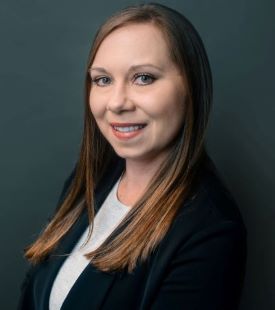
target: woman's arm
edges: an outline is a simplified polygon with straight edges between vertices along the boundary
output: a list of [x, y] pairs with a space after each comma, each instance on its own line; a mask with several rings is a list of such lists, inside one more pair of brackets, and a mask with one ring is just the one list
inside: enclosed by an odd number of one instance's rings
[[[26, 288], [30, 278], [35, 269], [35, 266], [31, 265], [29, 265], [25, 274], [25, 276], [21, 284], [20, 285], [20, 297], [17, 309], [22, 309], [23, 300], [25, 291]], [[75, 174], [75, 167], [65, 181], [61, 192], [59, 196], [55, 211], [56, 212], [59, 207], [64, 199], [67, 192]], [[52, 214], [52, 216], [48, 218], [48, 222], [50, 221], [53, 216]]]
[[246, 259], [246, 228], [241, 224], [227, 221], [208, 228], [196, 234], [185, 244], [180, 248], [177, 254], [172, 261], [168, 269], [154, 301], [150, 309], [158, 310], [163, 309], [210, 310], [234, 310], [238, 308], [245, 273]]

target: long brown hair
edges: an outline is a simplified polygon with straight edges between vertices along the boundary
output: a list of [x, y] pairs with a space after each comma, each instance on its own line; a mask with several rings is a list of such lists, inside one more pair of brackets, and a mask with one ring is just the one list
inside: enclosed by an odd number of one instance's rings
[[[96, 34], [89, 56], [86, 73], [84, 130], [80, 154], [77, 163], [75, 175], [64, 199], [55, 214], [35, 242], [25, 248], [25, 256], [31, 263], [35, 264], [42, 260], [56, 248], [60, 240], [69, 230], [79, 217], [82, 211], [86, 208], [89, 220], [89, 239], [92, 233], [95, 213], [94, 208], [94, 194], [96, 186], [110, 163], [114, 163], [119, 159], [113, 149], [100, 132], [89, 107], [89, 94], [91, 87], [91, 81], [89, 70], [98, 49], [105, 37], [117, 28], [126, 26], [131, 23], [152, 23], [161, 30], [169, 48], [171, 58], [187, 79], [188, 89], [188, 99], [186, 103], [184, 126], [175, 139], [168, 157], [154, 176], [144, 195], [131, 209], [116, 230], [95, 250], [86, 255], [94, 266], [103, 271], [112, 271], [126, 269], [130, 272], [135, 268], [138, 258], [145, 260], [165, 236], [179, 209], [190, 195], [193, 185], [207, 155], [205, 148], [205, 134], [212, 101], [212, 78], [208, 59], [202, 42], [197, 32], [189, 21], [179, 12], [160, 4], [152, 3], [127, 7], [110, 17], [100, 28]], [[124, 228], [113, 238], [115, 231]]]

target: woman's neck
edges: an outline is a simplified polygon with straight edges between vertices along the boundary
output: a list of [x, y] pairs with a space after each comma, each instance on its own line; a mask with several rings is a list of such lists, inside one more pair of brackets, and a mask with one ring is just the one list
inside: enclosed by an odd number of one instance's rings
[[153, 160], [143, 160], [145, 161], [130, 159], [126, 159], [126, 163], [125, 170], [118, 186], [117, 195], [119, 200], [123, 203], [127, 205], [133, 205], [144, 193], [146, 189], [152, 178], [157, 171], [161, 165], [165, 158], [164, 156], [160, 156], [156, 159], [155, 157]]

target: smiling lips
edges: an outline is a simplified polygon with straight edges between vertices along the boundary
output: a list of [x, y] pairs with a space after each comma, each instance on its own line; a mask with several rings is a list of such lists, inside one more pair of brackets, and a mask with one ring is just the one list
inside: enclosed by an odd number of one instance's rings
[[125, 140], [127, 140], [136, 136], [140, 134], [142, 130], [147, 124], [137, 123], [111, 123], [112, 130], [115, 136], [120, 139]]

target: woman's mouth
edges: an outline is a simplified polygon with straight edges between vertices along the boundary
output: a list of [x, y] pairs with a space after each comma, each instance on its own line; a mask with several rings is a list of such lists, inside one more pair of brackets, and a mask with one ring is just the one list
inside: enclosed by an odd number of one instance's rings
[[129, 126], [125, 127], [117, 126], [113, 126], [114, 129], [120, 132], [130, 132], [135, 131], [141, 129], [147, 125], [137, 125], [135, 126]]
[[117, 125], [112, 124], [111, 126], [113, 132], [116, 137], [123, 140], [127, 140], [131, 138], [135, 137], [140, 134], [143, 130], [144, 126], [145, 128], [147, 124], [125, 124], [121, 124]]

